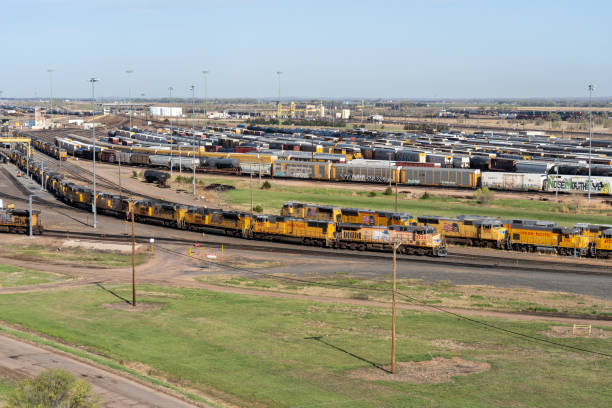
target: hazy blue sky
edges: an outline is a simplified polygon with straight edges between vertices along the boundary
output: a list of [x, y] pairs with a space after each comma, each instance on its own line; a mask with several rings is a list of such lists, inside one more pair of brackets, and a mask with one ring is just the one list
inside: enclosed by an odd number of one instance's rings
[[148, 0], [2, 0], [0, 7], [0, 33], [3, 40], [0, 64], [0, 88], [6, 97], [49, 96], [48, 68], [54, 68], [54, 95], [82, 98], [90, 93], [87, 78], [95, 76], [102, 80], [96, 86], [98, 96], [128, 96], [127, 68], [133, 69], [133, 95], [165, 96], [170, 85], [175, 87], [174, 96], [188, 96], [188, 86], [195, 83], [197, 96], [202, 96], [203, 80], [202, 69], [209, 69], [209, 97], [270, 97], [277, 94], [275, 71], [283, 71], [281, 89], [283, 96], [308, 97], [377, 97], [400, 98], [437, 97], [547, 97], [584, 96], [588, 82], [595, 84], [597, 96], [612, 96], [612, 1], [547, 0], [481, 1], [460, 0], [348, 1]]

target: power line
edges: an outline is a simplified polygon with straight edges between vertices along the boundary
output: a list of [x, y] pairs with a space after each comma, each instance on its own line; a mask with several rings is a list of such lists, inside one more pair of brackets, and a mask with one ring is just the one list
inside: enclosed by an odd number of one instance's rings
[[[407, 299], [412, 303], [416, 303], [424, 307], [428, 307], [433, 309], [459, 318], [477, 325], [497, 330], [504, 333], [510, 334], [537, 342], [541, 342], [567, 349], [589, 353], [606, 357], [612, 358], [612, 354], [586, 349], [579, 347], [563, 344], [550, 340], [507, 329], [482, 321], [465, 316], [445, 309], [441, 307], [429, 304], [396, 290], [395, 293]], [[241, 268], [228, 264], [201, 259], [162, 247], [159, 248], [169, 253], [224, 267], [228, 269], [231, 269], [271, 278], [316, 285], [348, 289], [357, 289], [354, 287], [340, 284], [324, 282], [320, 282], [271, 274], [252, 270], [247, 268]], [[389, 293], [389, 291], [384, 289], [370, 288], [357, 288], [368, 291]]]

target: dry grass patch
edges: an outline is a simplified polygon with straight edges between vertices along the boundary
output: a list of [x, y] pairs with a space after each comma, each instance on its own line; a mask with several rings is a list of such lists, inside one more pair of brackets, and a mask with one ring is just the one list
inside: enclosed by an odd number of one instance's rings
[[349, 375], [354, 378], [364, 379], [370, 381], [387, 381], [410, 382], [416, 384], [424, 384], [429, 383], [436, 384], [448, 382], [453, 382], [452, 377], [457, 376], [464, 376], [487, 371], [491, 368], [490, 363], [467, 360], [457, 357], [449, 358], [438, 357], [431, 360], [416, 362], [401, 362], [396, 364], [396, 374], [390, 374], [390, 366], [381, 367], [385, 370], [376, 367], [362, 368], [352, 371]]
[[539, 333], [546, 335], [550, 337], [563, 338], [576, 338], [580, 337], [585, 338], [595, 338], [604, 339], [609, 338], [612, 334], [612, 332], [601, 329], [595, 328], [591, 328], [591, 332], [589, 335], [589, 329], [582, 327], [574, 329], [573, 327], [567, 326], [552, 326], [547, 330]]

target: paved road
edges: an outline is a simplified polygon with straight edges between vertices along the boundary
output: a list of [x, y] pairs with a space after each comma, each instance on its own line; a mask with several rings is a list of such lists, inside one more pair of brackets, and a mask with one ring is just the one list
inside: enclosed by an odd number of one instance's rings
[[76, 377], [88, 380], [92, 385], [93, 391], [101, 397], [102, 406], [109, 408], [120, 407], [141, 408], [148, 407], [171, 408], [190, 408], [195, 406], [178, 399], [125, 378], [108, 372], [63, 355], [8, 337], [0, 335], [0, 370], [4, 375], [15, 379], [35, 376], [46, 369], [53, 368], [62, 368], [72, 373]]

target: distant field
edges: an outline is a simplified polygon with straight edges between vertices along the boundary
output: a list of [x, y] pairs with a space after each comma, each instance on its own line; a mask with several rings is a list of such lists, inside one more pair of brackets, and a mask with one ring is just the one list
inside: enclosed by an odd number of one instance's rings
[[[86, 348], [175, 383], [215, 395], [242, 407], [498, 407], [519, 406], [544, 408], [609, 407], [612, 403], [609, 374], [612, 369], [612, 360], [563, 350], [540, 343], [529, 342], [491, 330], [483, 329], [452, 316], [428, 313], [400, 311], [398, 318], [398, 362], [425, 361], [438, 357], [457, 357], [477, 363], [490, 363], [490, 370], [476, 374], [454, 377], [451, 381], [438, 384], [380, 380], [381, 372], [371, 364], [389, 364], [390, 310], [386, 309], [231, 294], [191, 289], [139, 286], [139, 300], [158, 306], [147, 311], [129, 312], [109, 307], [123, 302], [104, 290], [92, 287], [61, 291], [3, 295], [0, 311], [3, 320]], [[550, 328], [543, 322], [517, 322], [487, 319], [501, 327], [536, 336]], [[612, 353], [611, 339], [583, 338], [555, 338], [562, 343]], [[131, 290], [126, 286], [109, 286], [118, 295], [128, 298]], [[368, 369], [372, 377], [355, 375]]]
[[[488, 205], [479, 204], [476, 200], [438, 195], [433, 191], [429, 198], [406, 199], [406, 194], [400, 194], [398, 210], [418, 215], [456, 216], [460, 214], [470, 214], [497, 217], [504, 219], [515, 218], [523, 218], [555, 221], [561, 225], [571, 225], [581, 222], [608, 224], [612, 216], [612, 207], [595, 209], [577, 208], [571, 204], [523, 199], [495, 199]], [[297, 187], [280, 185], [271, 180], [272, 188], [268, 190], [261, 190], [259, 181], [254, 180], [253, 199], [254, 205], [262, 205], [265, 214], [279, 214], [283, 203], [287, 201], [298, 201], [347, 207], [354, 207], [383, 210], [395, 210], [395, 195], [386, 196], [381, 193], [385, 186], [376, 187], [366, 186], [360, 191], [338, 188]], [[237, 186], [235, 190], [224, 192], [220, 196], [229, 203], [250, 210], [250, 193], [248, 181], [207, 178], [211, 183], [216, 182]], [[405, 185], [400, 191], [410, 189]], [[370, 192], [376, 192], [375, 196], [369, 196]]]

